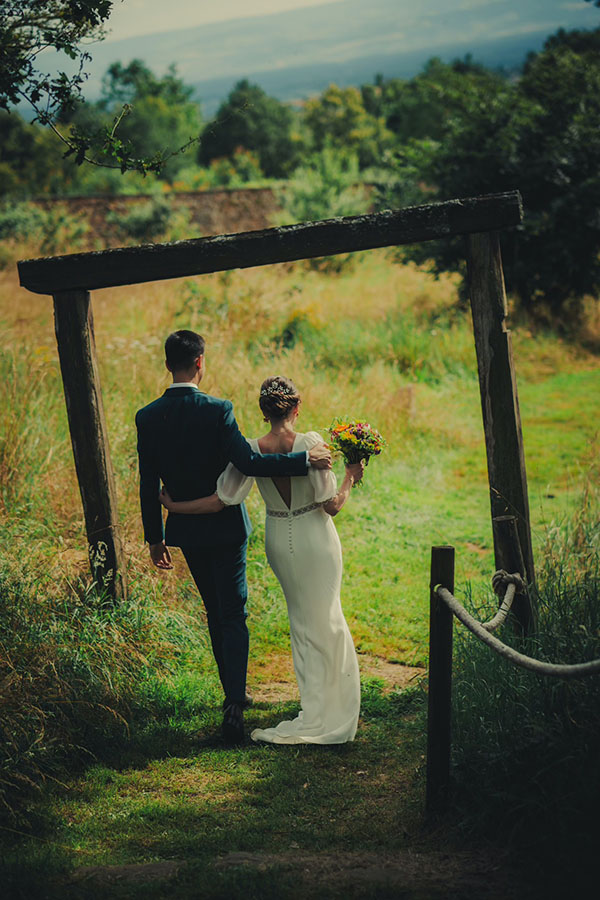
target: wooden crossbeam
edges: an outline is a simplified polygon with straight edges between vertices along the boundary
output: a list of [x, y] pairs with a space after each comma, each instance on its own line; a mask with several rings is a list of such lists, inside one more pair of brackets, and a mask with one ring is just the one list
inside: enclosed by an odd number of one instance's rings
[[21, 285], [32, 292], [50, 294], [102, 288], [203, 274], [235, 268], [243, 268], [429, 240], [464, 234], [487, 232], [519, 224], [523, 216], [521, 197], [518, 190], [360, 216], [346, 217], [261, 230], [168, 243], [147, 245], [21, 261], [18, 265]]

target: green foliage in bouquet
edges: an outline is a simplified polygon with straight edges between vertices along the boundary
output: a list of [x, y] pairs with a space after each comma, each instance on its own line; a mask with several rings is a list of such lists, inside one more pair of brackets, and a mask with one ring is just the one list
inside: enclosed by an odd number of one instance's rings
[[367, 464], [370, 457], [381, 453], [386, 444], [381, 434], [367, 422], [349, 420], [336, 418], [329, 429], [331, 447], [342, 454], [346, 464], [355, 464], [364, 459]]

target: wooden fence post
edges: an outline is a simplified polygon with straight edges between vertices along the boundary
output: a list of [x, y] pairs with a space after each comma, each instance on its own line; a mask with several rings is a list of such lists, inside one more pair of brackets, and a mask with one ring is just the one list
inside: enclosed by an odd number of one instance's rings
[[426, 780], [426, 810], [428, 814], [443, 811], [447, 803], [450, 774], [451, 726], [451, 692], [452, 668], [453, 614], [444, 602], [438, 598], [435, 589], [440, 585], [454, 593], [454, 548], [450, 546], [434, 546], [431, 551], [430, 590], [430, 623], [428, 711]]
[[83, 289], [54, 294], [55, 328], [71, 438], [77, 474], [84, 512], [92, 573], [99, 586], [115, 599], [124, 597], [126, 593], [124, 562], [117, 518], [115, 482], [110, 459], [96, 354], [90, 294]]
[[[526, 580], [533, 584], [535, 574], [532, 548], [526, 472], [520, 415], [510, 333], [505, 324], [507, 308], [499, 240], [497, 232], [470, 235], [468, 239], [468, 266], [470, 294], [478, 368], [487, 459], [492, 517], [508, 514], [516, 516], [519, 536], [524, 559]], [[495, 544], [496, 568], [502, 568], [498, 562], [498, 549]]]
[[[516, 516], [495, 516], [492, 521], [494, 533], [494, 543], [496, 550], [496, 566], [511, 574], [518, 573], [527, 581], [525, 566], [519, 536]], [[535, 630], [537, 623], [537, 609], [531, 594], [527, 591], [515, 594], [511, 612], [517, 624], [517, 630], [526, 635]]]

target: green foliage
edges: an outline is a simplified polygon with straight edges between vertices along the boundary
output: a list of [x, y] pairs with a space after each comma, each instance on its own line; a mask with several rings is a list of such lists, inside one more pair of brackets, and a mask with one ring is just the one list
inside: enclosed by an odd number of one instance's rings
[[[383, 190], [382, 205], [391, 205], [420, 190], [423, 201], [519, 189], [524, 198], [525, 220], [519, 228], [501, 235], [508, 289], [514, 291], [527, 309], [548, 310], [555, 319], [571, 298], [579, 299], [600, 289], [600, 220], [597, 213], [600, 202], [600, 146], [595, 138], [600, 128], [600, 31], [559, 33], [548, 41], [543, 52], [528, 59], [522, 78], [515, 83], [487, 76], [457, 73], [456, 67], [435, 66], [438, 93], [451, 114], [440, 117], [435, 136], [438, 143], [409, 141], [397, 155], [398, 179], [395, 188]], [[434, 271], [462, 271], [464, 252], [462, 239], [412, 247], [403, 256], [419, 262], [431, 259]]]
[[308, 100], [303, 109], [303, 123], [311, 131], [311, 146], [319, 152], [327, 148], [333, 148], [344, 155], [348, 155], [358, 158], [360, 169], [379, 164], [385, 149], [391, 146], [392, 135], [386, 128], [385, 121], [382, 116], [375, 116], [366, 110], [360, 91], [353, 87], [341, 88], [333, 84], [319, 96]]
[[[193, 88], [185, 85], [177, 76], [175, 66], [171, 66], [163, 77], [159, 78], [139, 59], [134, 59], [127, 66], [117, 63], [111, 64], [103, 80], [102, 98], [92, 108], [92, 115], [105, 125], [117, 117], [121, 106], [126, 112], [118, 125], [118, 135], [130, 157], [150, 156], [157, 160], [162, 177], [172, 181], [178, 170], [188, 163], [181, 152], [173, 153], [164, 151], [168, 146], [181, 148], [197, 141], [201, 128], [201, 119], [198, 104], [192, 101]], [[73, 124], [82, 130], [88, 130], [92, 123], [84, 118], [81, 124], [76, 114]], [[88, 104], [76, 112], [84, 117]]]
[[232, 157], [239, 147], [257, 154], [261, 169], [267, 177], [284, 177], [292, 171], [298, 162], [300, 145], [299, 138], [293, 134], [294, 115], [291, 109], [274, 98], [270, 97], [258, 86], [243, 80], [238, 82], [218, 111], [215, 119], [207, 124], [203, 132], [199, 152], [199, 161], [205, 165], [215, 159]]
[[170, 200], [166, 197], [157, 195], [144, 202], [135, 205], [128, 211], [123, 213], [113, 212], [107, 214], [106, 220], [115, 230], [118, 236], [124, 239], [131, 239], [137, 242], [148, 242], [166, 233], [173, 220], [173, 209]]
[[178, 183], [188, 181], [192, 189], [201, 189], [223, 187], [237, 188], [252, 183], [264, 181], [264, 176], [262, 172], [257, 154], [238, 146], [231, 156], [213, 159], [207, 168], [192, 168], [186, 171], [178, 173]]
[[[553, 870], [561, 872], [561, 890], [569, 882], [569, 890], [584, 879], [589, 865], [588, 853], [597, 845], [599, 833], [595, 804], [600, 787], [596, 762], [600, 748], [600, 683], [597, 676], [568, 680], [538, 676], [510, 665], [460, 628], [457, 634], [453, 724], [455, 800], [466, 826], [488, 837], [511, 834], [511, 843], [539, 867], [548, 865], [552, 853]], [[575, 663], [600, 657], [600, 528], [597, 516], [598, 491], [593, 472], [581, 508], [575, 518], [549, 530], [538, 577], [539, 631], [524, 642], [512, 634], [508, 623], [500, 638], [537, 658], [556, 662]], [[487, 609], [474, 612], [480, 618], [487, 618]]]
[[63, 192], [69, 187], [74, 168], [71, 164], [63, 159], [61, 148], [53, 135], [39, 125], [26, 123], [15, 111], [11, 113], [0, 111], [0, 196], [23, 197], [38, 194]]
[[118, 61], [110, 65], [102, 80], [102, 95], [99, 103], [100, 107], [111, 111], [116, 107], [126, 104], [134, 104], [141, 99], [152, 97], [163, 99], [168, 105], [182, 105], [190, 102], [194, 91], [192, 87], [186, 85], [177, 76], [174, 63], [169, 67], [165, 76], [158, 78], [141, 59], [133, 59], [126, 67]]
[[486, 69], [468, 57], [446, 64], [434, 56], [425, 66], [423, 71], [408, 81], [393, 79], [386, 82], [379, 78], [374, 85], [367, 85], [362, 88], [363, 101], [372, 114], [383, 117], [387, 129], [393, 133], [397, 146], [411, 140], [441, 140], [457, 120], [462, 121], [471, 115], [470, 105], [474, 98], [493, 94], [505, 84], [506, 80], [499, 74]]
[[2, 740], [0, 744], [0, 804], [10, 812], [14, 799], [29, 789], [36, 789], [44, 779], [60, 777], [74, 759], [89, 756], [111, 738], [126, 736], [129, 707], [139, 690], [149, 666], [158, 664], [159, 657], [171, 644], [163, 624], [157, 622], [156, 612], [139, 598], [114, 609], [103, 605], [92, 591], [81, 589], [58, 594], [52, 584], [31, 575], [17, 574], [4, 566], [0, 570], [0, 698]]
[[136, 171], [128, 171], [122, 174], [119, 170], [103, 167], [83, 166], [76, 169], [72, 181], [65, 186], [63, 184], [62, 194], [75, 196], [98, 195], [128, 195], [149, 194], [159, 191], [162, 182], [158, 181], [157, 176], [143, 175]]
[[[36, 120], [49, 127], [62, 143], [65, 157], [72, 157], [78, 166], [84, 162], [115, 168], [123, 173], [132, 169], [143, 174], [162, 171], [166, 167], [170, 176], [181, 164], [178, 156], [199, 138], [200, 120], [198, 106], [190, 101], [192, 89], [183, 86], [172, 67], [162, 80], [156, 79], [141, 61], [133, 60], [126, 68], [117, 62], [110, 67], [104, 82], [104, 95], [99, 108], [111, 113], [109, 118], [76, 110], [82, 103], [81, 87], [85, 80], [84, 67], [91, 57], [84, 49], [85, 42], [103, 38], [103, 27], [113, 8], [112, 0], [22, 0], [8, 5], [0, 20], [0, 41], [3, 51], [0, 67], [0, 109], [6, 110], [25, 99], [35, 110]], [[79, 70], [71, 77], [62, 72], [53, 78], [36, 69], [38, 55], [49, 46], [79, 63]], [[58, 124], [73, 116], [68, 134], [61, 131]], [[119, 109], [114, 103], [126, 99], [125, 105]], [[137, 104], [132, 116], [132, 101]]]
[[188, 87], [176, 76], [175, 67], [171, 66], [165, 75], [159, 79], [141, 60], [134, 59], [126, 66], [116, 63], [110, 66], [104, 78], [102, 97], [97, 103], [70, 103], [63, 106], [60, 114], [61, 122], [70, 126], [71, 136], [99, 147], [106, 158], [112, 158], [122, 175], [132, 169], [144, 175], [154, 171], [170, 181], [186, 162], [183, 157], [184, 150], [197, 141], [201, 126], [200, 109], [191, 99], [192, 89]]
[[[301, 344], [309, 354], [313, 364], [326, 371], [343, 373], [367, 368], [376, 362], [417, 382], [437, 385], [450, 375], [465, 375], [471, 363], [471, 341], [462, 332], [462, 321], [449, 319], [435, 319], [428, 328], [422, 318], [412, 310], [399, 309], [376, 321], [372, 321], [366, 329], [364, 322], [355, 319], [327, 324], [312, 321], [309, 313], [302, 310], [294, 311], [272, 338], [275, 345], [290, 349]], [[436, 339], [432, 341], [432, 332]]]
[[31, 204], [25, 203], [18, 204], [5, 204], [0, 210], [0, 240], [6, 240], [12, 238], [22, 238], [35, 231], [40, 227], [42, 219], [42, 215], [39, 209]]
[[357, 155], [340, 153], [332, 147], [326, 147], [321, 151], [312, 155], [306, 164], [298, 168], [293, 176], [281, 190], [280, 195], [284, 211], [282, 222], [289, 223], [319, 220], [339, 216], [360, 214], [367, 211], [369, 202], [367, 193], [361, 181]]
[[29, 203], [8, 203], [0, 205], [0, 240], [11, 241], [25, 241], [36, 244], [42, 254], [53, 255], [80, 247], [89, 228], [88, 222], [71, 214], [63, 206], [53, 206], [46, 210]]
[[[362, 182], [356, 155], [339, 153], [332, 147], [326, 147], [321, 151], [312, 155], [307, 163], [296, 170], [293, 176], [278, 192], [283, 212], [277, 217], [278, 224], [287, 224], [325, 219], [341, 216], [356, 215], [367, 212], [370, 204], [367, 191]], [[319, 258], [309, 264], [330, 272], [341, 272], [353, 258], [353, 254], [339, 254], [335, 256]]]
[[[83, 80], [81, 69], [90, 56], [80, 47], [84, 40], [100, 36], [102, 27], [110, 15], [113, 5], [112, 0], [47, 0], [43, 4], [36, 0], [19, 0], [19, 3], [4, 3], [0, 20], [0, 43], [3, 49], [0, 71], [0, 108], [6, 109], [26, 98], [36, 109], [44, 109], [49, 116], [64, 103], [79, 94]], [[53, 79], [34, 68], [39, 55], [46, 47], [51, 47], [80, 63], [80, 71], [70, 78], [61, 72]]]

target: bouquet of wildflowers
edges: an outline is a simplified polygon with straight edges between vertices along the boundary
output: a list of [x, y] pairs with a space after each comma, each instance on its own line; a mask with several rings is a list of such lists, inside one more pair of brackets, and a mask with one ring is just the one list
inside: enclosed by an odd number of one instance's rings
[[341, 453], [346, 464], [358, 463], [363, 459], [368, 463], [370, 457], [380, 454], [386, 443], [380, 433], [367, 422], [355, 421], [343, 419], [335, 419], [329, 429], [331, 447]]

